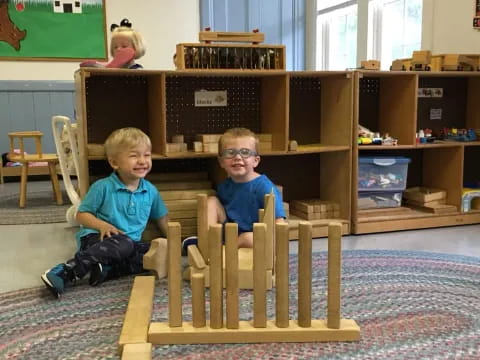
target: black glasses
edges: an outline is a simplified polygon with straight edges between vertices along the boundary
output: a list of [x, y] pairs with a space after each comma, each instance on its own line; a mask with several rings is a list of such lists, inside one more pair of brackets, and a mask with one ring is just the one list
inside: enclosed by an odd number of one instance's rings
[[252, 156], [257, 156], [256, 152], [247, 148], [236, 149], [230, 148], [229, 149], [225, 149], [220, 152], [220, 156], [224, 158], [230, 159], [235, 157], [238, 153], [243, 159], [246, 159]]

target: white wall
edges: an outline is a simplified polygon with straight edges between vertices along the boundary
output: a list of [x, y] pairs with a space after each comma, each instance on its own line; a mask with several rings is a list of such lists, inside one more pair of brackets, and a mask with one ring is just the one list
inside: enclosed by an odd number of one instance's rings
[[[106, 20], [108, 33], [111, 23], [118, 23], [124, 18], [128, 18], [132, 23], [134, 28], [141, 32], [147, 44], [147, 51], [145, 56], [137, 61], [147, 69], [157, 69], [168, 70], [174, 68], [172, 58], [177, 43], [188, 42], [198, 42], [198, 33], [200, 29], [199, 10], [199, 0], [106, 0]], [[73, 80], [73, 73], [78, 67], [79, 61], [71, 62], [60, 61], [56, 62], [34, 61], [0, 61], [0, 80]]]
[[480, 31], [473, 29], [474, 0], [424, 0], [424, 11], [422, 35], [422, 49], [431, 50], [433, 54], [454, 53], [461, 53], [465, 54], [472, 53], [476, 54], [480, 52]]

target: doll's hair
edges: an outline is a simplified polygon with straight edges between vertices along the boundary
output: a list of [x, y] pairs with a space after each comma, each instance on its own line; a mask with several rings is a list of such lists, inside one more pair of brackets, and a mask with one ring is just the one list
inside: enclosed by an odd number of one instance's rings
[[[132, 44], [135, 50], [135, 60], [141, 57], [146, 53], [146, 48], [145, 43], [142, 36], [139, 32], [135, 30], [130, 27], [123, 26], [119, 26], [114, 28], [111, 33], [111, 40], [112, 40], [117, 36], [124, 36], [128, 37]], [[111, 41], [110, 47], [110, 53], [112, 57], [114, 56], [113, 41]]]
[[219, 142], [219, 154], [224, 148], [225, 142], [231, 139], [239, 138], [244, 137], [249, 137], [253, 139], [255, 148], [254, 150], [258, 153], [258, 145], [259, 141], [257, 135], [256, 137], [255, 133], [248, 129], [246, 128], [238, 127], [236, 128], [232, 128], [224, 132], [224, 134], [220, 137]]
[[131, 127], [127, 127], [118, 129], [111, 133], [106, 140], [104, 145], [105, 151], [107, 158], [116, 157], [119, 153], [123, 151], [127, 151], [139, 145], [148, 145], [151, 149], [151, 141], [149, 137], [141, 130], [137, 128]]

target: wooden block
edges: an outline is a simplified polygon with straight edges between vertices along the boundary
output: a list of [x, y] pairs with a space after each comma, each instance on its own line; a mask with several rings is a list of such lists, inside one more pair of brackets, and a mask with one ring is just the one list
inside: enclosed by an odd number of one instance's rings
[[166, 151], [167, 153], [186, 152], [187, 150], [187, 144], [185, 143], [166, 143]]
[[272, 134], [268, 133], [259, 133], [261, 134], [256, 134], [257, 138], [258, 138], [259, 142], [272, 142]]
[[163, 194], [162, 190], [181, 190], [204, 189], [211, 189], [212, 185], [210, 181], [179, 181], [175, 182], [164, 182], [156, 183], [155, 185], [159, 191]]
[[212, 41], [233, 42], [245, 42], [260, 43], [264, 41], [264, 33], [256, 32], [226, 32], [204, 31], [199, 31], [199, 41], [208, 41], [208, 42]]
[[153, 270], [156, 274], [157, 278], [161, 279], [167, 276], [167, 239], [163, 238], [157, 238], [152, 240], [151, 239], [150, 247], [147, 253], [144, 254], [143, 259], [143, 268], [149, 270]]
[[288, 143], [288, 151], [297, 151], [298, 149], [298, 145], [297, 141], [293, 140], [290, 140]]
[[196, 209], [191, 209], [193, 210], [187, 210], [171, 211], [169, 212], [169, 216], [172, 220], [173, 219], [192, 218], [196, 216], [197, 212]]
[[[205, 279], [203, 274], [197, 274], [192, 274], [191, 280], [192, 302], [192, 323], [193, 327], [198, 328], [205, 327], [206, 323], [206, 315], [205, 292]], [[194, 246], [189, 246], [190, 248]]]
[[281, 328], [286, 328], [289, 323], [289, 248], [288, 227], [288, 223], [278, 223], [276, 226], [276, 232], [275, 251], [276, 259], [275, 263], [276, 289], [275, 293], [276, 309], [275, 324]]
[[180, 135], [180, 134], [178, 135], [173, 135], [172, 138], [172, 143], [184, 143], [184, 135]]
[[194, 152], [202, 152], [203, 150], [203, 143], [199, 141], [194, 141], [193, 144], [193, 148]]
[[119, 340], [120, 349], [122, 349], [124, 345], [136, 343], [148, 343], [148, 328], [150, 324], [153, 306], [153, 300], [155, 281], [155, 276], [136, 276], [133, 285], [124, 321]]
[[196, 189], [194, 190], [165, 190], [161, 191], [161, 195], [164, 201], [165, 200], [174, 200], [178, 199], [179, 200], [196, 199], [198, 194], [214, 195], [216, 194], [215, 190], [211, 189]]
[[199, 172], [192, 172], [170, 173], [148, 173], [147, 178], [150, 182], [155, 183], [160, 182], [183, 181], [208, 180], [208, 172], [197, 171]]
[[315, 212], [309, 213], [303, 212], [294, 208], [291, 208], [290, 210], [290, 214], [298, 217], [302, 219], [309, 220], [315, 220], [316, 215], [320, 213], [313, 213]]
[[315, 212], [314, 205], [306, 201], [300, 200], [293, 200], [290, 202], [290, 206], [292, 210], [292, 214], [294, 209], [304, 213], [310, 214], [314, 212]]
[[457, 211], [457, 207], [453, 205], [441, 204], [437, 205], [425, 206], [423, 208], [427, 210], [436, 214], [443, 214], [456, 213]]
[[218, 148], [219, 150], [218, 143], [203, 143], [203, 152], [212, 153], [214, 153], [218, 154]]
[[88, 156], [105, 156], [105, 152], [104, 145], [102, 144], [96, 144], [90, 143], [92, 144], [87, 144], [87, 150]]
[[179, 223], [173, 222], [169, 222], [168, 225], [168, 301], [168, 311], [169, 309], [168, 322], [170, 327], [180, 327], [182, 324], [182, 298], [181, 265], [181, 228]]
[[328, 225], [328, 269], [327, 273], [328, 281], [327, 316], [327, 327], [336, 329], [340, 328], [341, 294], [341, 249], [342, 223], [333, 222]]
[[356, 341], [360, 340], [360, 328], [354, 320], [348, 319], [341, 319], [339, 329], [334, 329], [328, 328], [325, 320], [312, 320], [310, 328], [301, 328], [296, 320], [290, 320], [289, 325], [284, 328], [277, 327], [274, 320], [267, 321], [266, 328], [255, 328], [251, 321], [240, 321], [239, 329], [213, 329], [209, 327], [209, 322], [204, 329], [194, 328], [191, 323], [184, 322], [181, 331], [177, 329], [172, 329], [165, 323], [153, 322], [150, 327], [149, 334], [149, 341], [155, 344], [197, 344], [220, 343], [252, 343], [303, 342]]
[[226, 302], [226, 328], [231, 329], [238, 329], [239, 325], [239, 294], [238, 263], [238, 224], [234, 223], [227, 223], [225, 226], [225, 272]]
[[430, 206], [437, 205], [446, 204], [446, 198], [442, 198], [444, 199], [441, 199], [425, 202], [418, 201], [410, 199], [404, 199], [406, 204], [410, 205], [421, 206]]
[[196, 245], [192, 245], [188, 247], [188, 264], [200, 270], [205, 268], [206, 266], [204, 259]]
[[308, 222], [299, 222], [298, 255], [298, 306], [297, 304], [298, 312], [298, 323], [300, 327], [307, 328], [311, 326], [311, 316], [312, 280], [312, 225]]
[[258, 145], [258, 150], [260, 153], [265, 152], [272, 151], [272, 143], [270, 142], [259, 142]]
[[423, 203], [432, 201], [446, 198], [446, 191], [441, 189], [430, 188], [424, 187], [414, 187], [406, 189], [403, 193], [403, 198], [416, 201]]
[[222, 135], [223, 134], [197, 134], [196, 136], [196, 140], [202, 142], [203, 144], [208, 143], [218, 143], [219, 140]]
[[197, 200], [167, 200], [169, 201], [164, 201], [164, 202], [166, 206], [169, 211], [188, 210], [196, 210], [197, 204]]
[[124, 344], [121, 360], [152, 360], [152, 343], [139, 343], [137, 344]]
[[266, 265], [265, 260], [266, 252], [265, 254], [266, 230], [266, 224], [262, 223], [255, 223], [253, 226], [253, 234], [254, 238], [253, 245], [253, 272], [254, 286], [253, 297], [254, 301], [253, 308], [254, 312], [253, 321], [255, 328], [265, 328], [267, 320], [266, 315], [267, 306], [266, 295]]

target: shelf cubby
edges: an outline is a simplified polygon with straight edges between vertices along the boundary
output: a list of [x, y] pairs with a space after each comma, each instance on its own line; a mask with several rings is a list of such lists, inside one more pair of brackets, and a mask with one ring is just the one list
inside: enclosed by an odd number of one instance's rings
[[290, 74], [289, 117], [289, 139], [298, 141], [298, 151], [308, 152], [313, 151], [333, 151], [351, 147], [351, 137], [353, 114], [352, 108], [354, 79], [352, 72], [297, 72]]
[[[374, 71], [370, 72], [365, 71], [357, 73], [358, 88], [357, 103], [358, 124], [363, 126], [374, 132], [379, 132], [381, 136], [387, 133], [398, 140], [398, 145], [415, 145], [415, 127], [417, 103], [416, 104], [417, 76], [413, 73], [381, 72]], [[356, 140], [357, 131], [355, 127], [355, 138]]]

